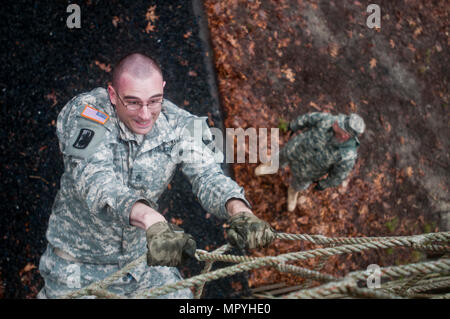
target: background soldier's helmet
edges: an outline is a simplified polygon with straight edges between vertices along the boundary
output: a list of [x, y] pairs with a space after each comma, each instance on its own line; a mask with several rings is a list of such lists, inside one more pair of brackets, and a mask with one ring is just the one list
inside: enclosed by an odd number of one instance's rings
[[365, 128], [365, 124], [363, 118], [358, 115], [354, 113], [353, 113], [349, 115], [346, 122], [347, 130], [348, 131], [354, 135], [362, 134], [364, 132]]

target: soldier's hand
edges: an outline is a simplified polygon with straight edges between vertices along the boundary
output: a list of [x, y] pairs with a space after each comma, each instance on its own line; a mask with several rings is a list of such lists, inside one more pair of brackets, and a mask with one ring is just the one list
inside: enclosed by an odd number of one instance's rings
[[179, 266], [188, 256], [193, 257], [196, 250], [196, 243], [192, 236], [186, 233], [178, 226], [164, 222], [157, 222], [148, 228], [146, 232], [147, 244], [148, 251], [147, 252], [147, 264], [150, 266], [170, 266], [172, 267]]
[[267, 246], [275, 239], [276, 233], [272, 227], [266, 222], [260, 219], [251, 213], [247, 212], [241, 212], [231, 216], [228, 222], [230, 226], [227, 232], [228, 241], [232, 244], [242, 249], [245, 247], [250, 249]]

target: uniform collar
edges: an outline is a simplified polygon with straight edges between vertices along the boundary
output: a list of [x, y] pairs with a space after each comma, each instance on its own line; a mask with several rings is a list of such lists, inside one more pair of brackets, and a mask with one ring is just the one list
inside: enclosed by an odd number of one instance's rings
[[176, 135], [174, 130], [169, 124], [167, 117], [166, 117], [164, 104], [161, 112], [151, 131], [145, 135], [142, 145], [141, 151], [144, 152], [152, 149], [162, 144], [176, 139]]
[[119, 134], [121, 139], [125, 141], [134, 141], [139, 145], [141, 144], [144, 139], [143, 135], [136, 134], [130, 130], [128, 128], [116, 115], [117, 122], [119, 127]]

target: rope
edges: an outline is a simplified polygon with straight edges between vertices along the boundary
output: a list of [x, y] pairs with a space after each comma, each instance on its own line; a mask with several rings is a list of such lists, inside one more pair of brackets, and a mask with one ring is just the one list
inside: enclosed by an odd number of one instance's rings
[[154, 297], [162, 295], [184, 288], [188, 288], [195, 285], [199, 285], [205, 282], [218, 279], [224, 277], [230, 276], [235, 274], [253, 269], [260, 268], [269, 265], [275, 265], [278, 261], [270, 257], [265, 258], [267, 259], [262, 258], [258, 260], [241, 263], [233, 266], [223, 268], [207, 273], [195, 276], [188, 279], [183, 280], [176, 283], [166, 285], [162, 287], [158, 287], [150, 289], [149, 291], [139, 292], [136, 297], [139, 298], [147, 298]]
[[104, 290], [111, 284], [128, 273], [130, 271], [136, 267], [137, 265], [146, 260], [146, 254], [144, 254], [134, 261], [131, 262], [115, 273], [99, 282], [95, 282], [89, 285], [74, 292], [68, 294], [62, 297], [62, 299], [71, 299], [80, 297], [84, 295], [97, 295], [98, 291], [103, 289]]
[[[205, 282], [201, 284], [194, 290], [194, 299], [200, 299], [202, 295], [205, 284]], [[213, 253], [220, 254], [224, 253], [226, 251], [230, 248], [230, 245], [226, 244], [213, 251]], [[209, 272], [212, 268], [214, 261], [207, 261], [204, 268], [201, 273], [203, 274]], [[200, 249], [196, 251], [200, 253]], [[198, 255], [196, 255], [197, 260], [198, 259]]]
[[422, 285], [411, 287], [405, 292], [409, 293], [413, 293], [426, 291], [430, 290], [443, 288], [448, 287], [450, 286], [450, 280], [446, 280], [444, 281], [436, 282], [425, 285]]
[[287, 295], [285, 298], [292, 299], [300, 299], [298, 298], [310, 299], [325, 298], [331, 296], [329, 295], [337, 294], [354, 296], [366, 298], [398, 299], [402, 298], [394, 294], [365, 288], [358, 288], [356, 282], [352, 280], [346, 280], [338, 283], [338, 284], [334, 282], [323, 285], [319, 287], [293, 293]]
[[[447, 276], [435, 277], [440, 275], [438, 274], [431, 274], [429, 275], [417, 275], [412, 278], [414, 279], [403, 279], [393, 280], [384, 284], [383, 285], [382, 289], [389, 292], [395, 292], [399, 294], [411, 296], [416, 297], [417, 293], [433, 289], [445, 287], [450, 287], [450, 277]], [[415, 281], [416, 278], [420, 278], [419, 280]]]
[[[400, 241], [396, 239], [387, 239], [382, 242], [378, 242], [376, 241], [358, 244], [351, 244], [328, 248], [321, 248], [309, 251], [288, 253], [276, 256], [278, 259], [285, 262], [290, 261], [301, 260], [318, 257], [327, 256], [340, 255], [338, 254], [361, 252], [368, 249], [376, 249], [381, 248], [383, 249], [395, 247], [408, 246], [414, 248], [414, 244], [412, 240], [407, 240], [405, 239]], [[254, 261], [268, 257], [258, 257], [240, 256], [210, 253], [203, 252], [198, 255], [199, 260], [203, 261], [212, 260], [226, 262], [238, 263]], [[448, 250], [450, 250], [449, 246]]]
[[[331, 294], [344, 294], [357, 293], [359, 292], [364, 293], [363, 296], [368, 296], [372, 293], [374, 293], [373, 297], [378, 298], [377, 295], [381, 298], [398, 298], [398, 295], [390, 292], [383, 292], [376, 289], [366, 289], [360, 290], [357, 286], [358, 280], [364, 280], [371, 275], [364, 271], [358, 271], [350, 273], [345, 277], [339, 281], [330, 283], [322, 286], [302, 291], [292, 293], [286, 296], [286, 298], [324, 298]], [[386, 267], [380, 269], [382, 278], [383, 277], [393, 278], [407, 276], [429, 274], [436, 272], [450, 274], [450, 259], [438, 260], [440, 261], [425, 262], [406, 265]]]
[[378, 241], [391, 240], [397, 240], [401, 242], [405, 241], [413, 243], [419, 245], [434, 241], [443, 242], [450, 242], [450, 232], [441, 232], [439, 233], [430, 233], [417, 235], [407, 236], [378, 237], [336, 237], [332, 238], [321, 235], [294, 234], [284, 233], [278, 233], [276, 238], [287, 240], [301, 240], [308, 241], [315, 244], [358, 244]]
[[314, 279], [314, 280], [326, 282], [339, 280], [339, 277], [323, 273], [305, 268], [292, 265], [287, 265], [283, 263], [276, 265], [277, 270], [281, 272], [286, 272], [301, 276], [310, 279]]
[[[303, 260], [319, 257], [323, 260], [331, 256], [347, 253], [358, 253], [370, 249], [384, 249], [396, 247], [408, 247], [414, 249], [438, 252], [450, 252], [450, 232], [440, 232], [409, 236], [379, 237], [359, 237], [351, 238], [341, 237], [331, 238], [320, 235], [278, 233], [277, 238], [285, 240], [302, 240], [321, 245], [333, 246], [305, 251], [287, 253], [276, 256], [255, 257], [230, 255], [224, 254], [231, 246], [225, 245], [212, 252], [197, 250], [194, 256], [200, 261], [205, 261], [205, 267], [199, 275], [170, 284], [159, 287], [137, 291], [131, 298], [149, 298], [164, 295], [177, 290], [197, 286], [194, 290], [194, 298], [200, 298], [206, 282], [243, 272], [263, 267], [273, 267], [279, 271], [292, 273], [310, 279], [326, 283], [321, 286], [303, 290], [288, 294], [285, 298], [324, 298], [332, 296], [348, 296], [368, 298], [401, 298], [407, 296], [418, 296], [418, 293], [432, 289], [450, 286], [450, 280], [438, 280], [441, 276], [450, 274], [450, 259], [446, 258], [436, 261], [381, 268], [381, 277], [392, 279], [414, 276], [410, 281], [399, 280], [403, 288], [372, 289], [357, 287], [358, 280], [366, 280], [370, 274], [365, 271], [352, 272], [343, 277], [339, 277], [300, 267], [286, 264], [287, 262]], [[99, 282], [93, 283], [77, 291], [68, 294], [63, 298], [76, 298], [86, 295], [94, 295], [105, 298], [126, 298], [107, 291], [107, 287], [112, 283], [123, 276], [147, 258], [144, 254], [117, 272]], [[238, 263], [235, 265], [211, 271], [212, 266], [215, 261]], [[424, 282], [425, 276], [439, 276], [434, 278], [427, 278]], [[446, 294], [441, 297], [448, 298]]]

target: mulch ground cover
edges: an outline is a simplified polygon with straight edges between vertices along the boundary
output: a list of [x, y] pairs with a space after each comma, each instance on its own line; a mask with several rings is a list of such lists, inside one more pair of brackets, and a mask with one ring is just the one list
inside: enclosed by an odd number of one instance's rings
[[[161, 64], [167, 84], [165, 88], [166, 96], [181, 107], [195, 114], [209, 116], [212, 123], [222, 122], [219, 110], [214, 109], [207, 81], [207, 75], [204, 65], [204, 52], [199, 36], [199, 28], [190, 2], [184, 1], [73, 1], [81, 8], [81, 28], [68, 28], [65, 21], [73, 11], [66, 12], [69, 1], [5, 1], [0, 12], [0, 24], [2, 48], [0, 55], [3, 65], [0, 83], [0, 103], [3, 111], [1, 117], [1, 170], [0, 275], [0, 298], [33, 298], [44, 283], [37, 270], [39, 258], [46, 248], [45, 233], [52, 205], [63, 169], [63, 165], [55, 130], [55, 123], [59, 111], [75, 95], [107, 84], [110, 80], [111, 68], [122, 56], [137, 51], [151, 55]], [[221, 221], [206, 214], [191, 191], [191, 186], [181, 173], [177, 172], [173, 181], [160, 200], [160, 210], [168, 220], [179, 224], [197, 239], [198, 248], [211, 250], [225, 244]], [[209, 298], [235, 297], [245, 293], [246, 281], [242, 274], [206, 285], [204, 297]], [[203, 263], [192, 261], [180, 270], [186, 278], [198, 274], [203, 267]]]
[[[268, 221], [280, 232], [319, 234], [329, 236], [378, 236], [407, 235], [448, 229], [449, 181], [449, 130], [448, 103], [449, 45], [448, 4], [444, 1], [377, 1], [381, 11], [381, 28], [370, 29], [366, 23], [369, 14], [366, 9], [371, 2], [359, 1], [279, 0], [275, 1], [206, 0], [205, 5], [208, 16], [220, 92], [226, 116], [224, 126], [235, 128], [283, 128], [287, 122], [302, 114], [313, 112], [358, 113], [365, 119], [367, 130], [361, 139], [358, 161], [348, 180], [339, 187], [320, 192], [313, 191], [312, 187], [301, 195], [296, 210], [287, 212], [286, 199], [289, 172], [286, 168], [276, 175], [254, 176], [256, 164], [248, 163], [232, 165], [238, 183], [245, 188], [256, 214]], [[352, 270], [365, 268], [368, 264], [393, 265], [426, 259], [424, 254], [402, 249], [390, 249], [329, 258], [321, 269], [325, 272], [342, 275]], [[281, 281], [291, 285], [302, 283], [302, 279], [267, 269], [251, 271], [249, 285], [255, 287]], [[267, 249], [252, 252], [254, 256], [273, 255], [313, 247], [306, 244], [278, 241]], [[299, 264], [310, 268], [321, 266], [317, 258]], [[289, 135], [280, 133], [280, 146], [287, 142]]]

